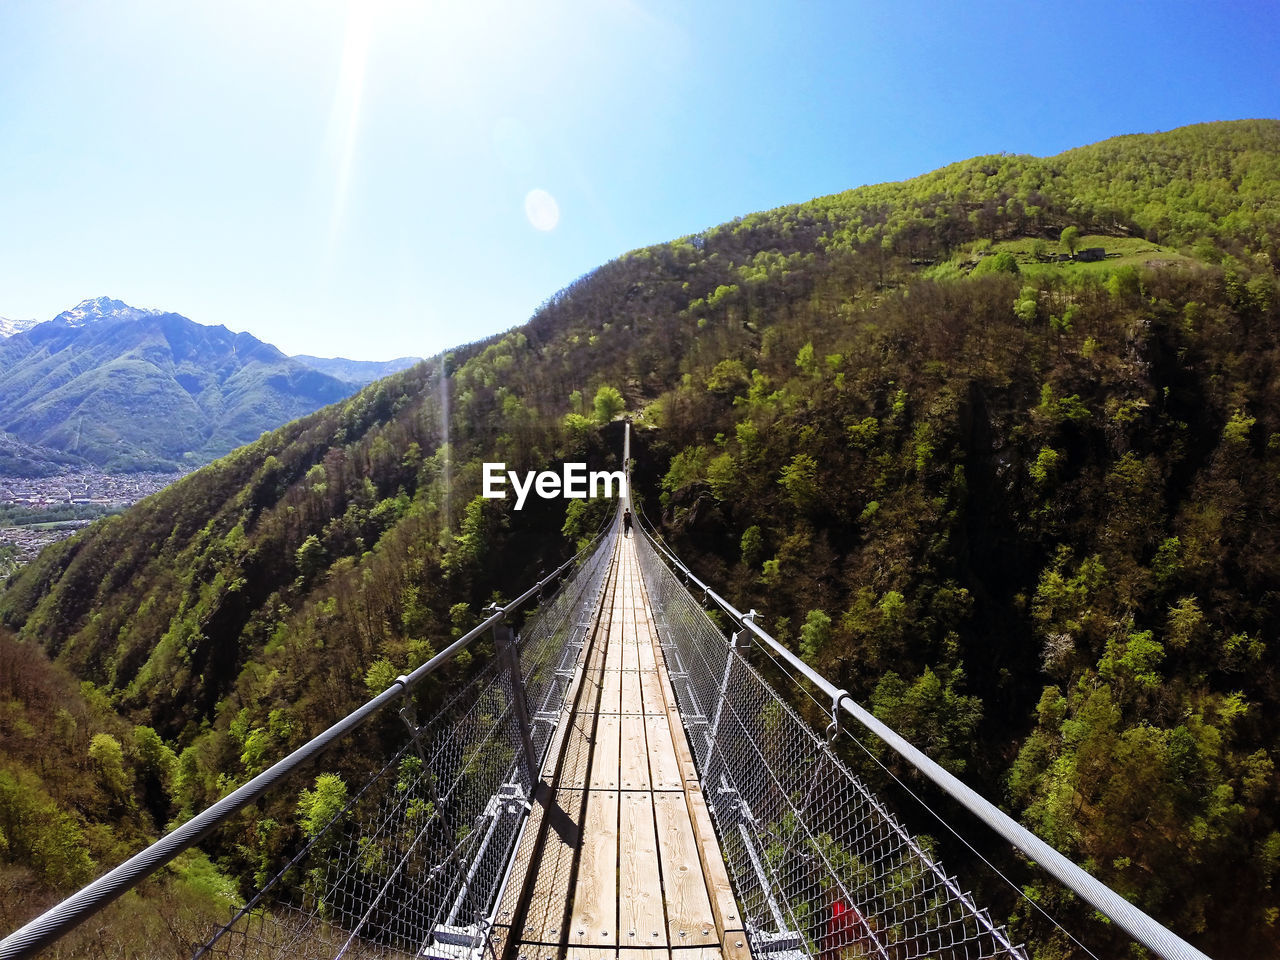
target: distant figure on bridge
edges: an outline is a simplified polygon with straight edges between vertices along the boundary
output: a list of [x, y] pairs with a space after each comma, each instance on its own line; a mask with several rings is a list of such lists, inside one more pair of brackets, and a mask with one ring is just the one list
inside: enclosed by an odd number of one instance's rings
[[632, 516], [629, 509], [624, 509], [623, 519], [624, 533], [629, 538], [632, 526]]

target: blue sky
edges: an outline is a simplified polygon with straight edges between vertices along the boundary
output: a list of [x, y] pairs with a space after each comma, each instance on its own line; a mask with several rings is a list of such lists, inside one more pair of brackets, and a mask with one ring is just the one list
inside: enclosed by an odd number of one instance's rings
[[372, 359], [431, 352], [520, 324], [553, 292], [626, 250], [684, 235], [750, 212], [874, 182], [903, 179], [973, 155], [1005, 151], [1046, 155], [1123, 133], [1161, 130], [1201, 121], [1280, 115], [1280, 3], [819, 3], [484, 0], [216, 0], [0, 0], [0, 316], [47, 319], [84, 298], [105, 295], [249, 332], [290, 352]]

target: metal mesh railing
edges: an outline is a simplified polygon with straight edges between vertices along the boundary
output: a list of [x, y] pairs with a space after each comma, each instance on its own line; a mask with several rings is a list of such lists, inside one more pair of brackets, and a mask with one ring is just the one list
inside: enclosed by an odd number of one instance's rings
[[203, 958], [474, 957], [487, 941], [488, 925], [533, 794], [533, 789], [604, 584], [613, 544], [611, 533], [554, 595], [532, 612], [514, 639], [503, 625], [495, 628], [496, 654], [482, 671], [420, 724], [404, 709], [407, 728], [404, 744], [360, 790], [352, 795], [334, 775], [322, 775], [304, 798], [303, 807], [328, 804], [337, 814], [320, 824], [294, 859], [195, 955]]
[[636, 548], [680, 710], [746, 925], [753, 956], [824, 960], [1005, 957], [1025, 959], [1025, 954], [941, 866], [922, 842], [907, 832], [830, 748], [733, 646], [643, 535]]

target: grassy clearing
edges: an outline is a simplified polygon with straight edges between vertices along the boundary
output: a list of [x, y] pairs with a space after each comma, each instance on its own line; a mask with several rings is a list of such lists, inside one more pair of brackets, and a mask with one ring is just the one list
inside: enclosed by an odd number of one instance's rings
[[1047, 254], [1065, 253], [1066, 249], [1056, 242], [1026, 238], [1003, 241], [992, 244], [982, 241], [967, 246], [948, 261], [925, 269], [924, 276], [937, 279], [964, 276], [979, 262], [978, 252], [991, 256], [1004, 252], [1012, 254], [1016, 259], [1020, 272], [1027, 277], [1094, 274], [1105, 277], [1121, 266], [1131, 265], [1142, 268], [1149, 265], [1196, 264], [1201, 262], [1173, 249], [1139, 238], [1092, 235], [1081, 235], [1077, 250], [1098, 247], [1105, 248], [1107, 259], [1096, 262], [1040, 262], [1034, 253], [1039, 246]]

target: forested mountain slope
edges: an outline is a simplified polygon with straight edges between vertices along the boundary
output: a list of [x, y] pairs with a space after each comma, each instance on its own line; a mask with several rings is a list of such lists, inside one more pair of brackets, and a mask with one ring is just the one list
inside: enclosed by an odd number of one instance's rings
[[[101, 691], [131, 723], [153, 726], [179, 756], [168, 789], [174, 811], [191, 811], [261, 769], [473, 622], [494, 590], [508, 596], [594, 524], [592, 515], [534, 500], [521, 512], [478, 498], [482, 460], [539, 470], [567, 457], [606, 465], [618, 450], [611, 386], [637, 418], [638, 495], [688, 561], [899, 730], [1111, 884], [1213, 954], [1273, 956], [1277, 943], [1280, 790], [1274, 765], [1280, 718], [1274, 623], [1280, 622], [1280, 335], [1275, 266], [1280, 255], [1280, 122], [1243, 121], [1112, 140], [1050, 158], [979, 157], [903, 183], [869, 187], [749, 217], [611, 261], [550, 299], [524, 327], [398, 374], [242, 448], [132, 509], [48, 550], [0, 595], [3, 622]], [[288, 849], [295, 800], [242, 820], [213, 850], [223, 868], [248, 882]], [[1064, 228], [1120, 257], [1096, 262], [1056, 261]], [[1051, 933], [1021, 925], [1044, 958], [1069, 954]]]
[[[130, 856], [152, 839], [169, 814], [168, 790], [176, 757], [151, 727], [124, 722], [98, 690], [81, 687], [32, 643], [22, 643], [0, 630], [0, 929], [5, 935], [35, 914]], [[67, 936], [54, 956], [183, 956], [192, 942], [223, 916], [236, 888], [199, 851], [190, 851], [139, 892], [110, 907], [98, 920]]]

